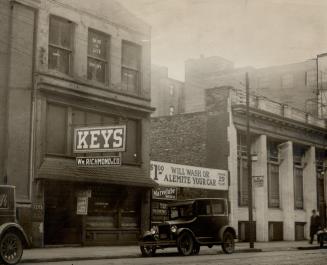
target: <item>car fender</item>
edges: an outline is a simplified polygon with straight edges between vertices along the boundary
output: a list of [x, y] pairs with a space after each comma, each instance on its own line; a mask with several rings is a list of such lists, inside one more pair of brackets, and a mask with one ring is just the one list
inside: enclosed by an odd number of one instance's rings
[[191, 234], [194, 239], [198, 242], [198, 241], [195, 235], [191, 229], [187, 228], [179, 228], [178, 230], [177, 228], [176, 235], [177, 237], [184, 232], [187, 232]]
[[150, 231], [145, 231], [147, 232], [144, 232], [141, 238], [141, 241], [148, 240], [155, 240], [155, 238], [154, 234]]
[[17, 233], [21, 238], [23, 242], [23, 244], [25, 248], [29, 248], [30, 247], [30, 243], [26, 234], [24, 230], [19, 224], [12, 222], [8, 223], [5, 223], [1, 225], [0, 226], [0, 238], [2, 238], [2, 237], [5, 233], [10, 231], [13, 232]]
[[219, 230], [219, 238], [222, 242], [223, 239], [223, 236], [226, 230], [227, 231], [231, 231], [232, 235], [233, 233], [234, 239], [238, 238], [236, 236], [236, 232], [234, 228], [231, 226], [227, 225], [222, 227]]

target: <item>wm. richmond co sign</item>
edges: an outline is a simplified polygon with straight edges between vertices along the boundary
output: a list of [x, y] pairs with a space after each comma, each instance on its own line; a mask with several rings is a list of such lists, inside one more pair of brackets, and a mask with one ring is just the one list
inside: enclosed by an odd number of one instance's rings
[[115, 126], [110, 126], [92, 127], [74, 128], [74, 152], [77, 153], [103, 152], [121, 152], [125, 151], [126, 129], [126, 125], [119, 125]]

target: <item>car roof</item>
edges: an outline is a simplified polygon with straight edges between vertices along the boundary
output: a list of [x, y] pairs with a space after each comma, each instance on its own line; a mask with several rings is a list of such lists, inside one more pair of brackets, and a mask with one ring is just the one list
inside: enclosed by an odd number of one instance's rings
[[194, 203], [195, 201], [208, 200], [226, 200], [226, 198], [193, 198], [195, 199], [190, 199], [182, 200], [172, 203], [169, 204], [168, 207], [173, 207], [185, 205], [189, 205]]

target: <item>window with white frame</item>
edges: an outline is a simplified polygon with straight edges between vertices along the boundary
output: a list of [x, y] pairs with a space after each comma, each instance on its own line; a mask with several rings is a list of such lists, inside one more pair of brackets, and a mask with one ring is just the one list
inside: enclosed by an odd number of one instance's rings
[[70, 74], [72, 65], [73, 43], [73, 26], [72, 22], [62, 18], [52, 16], [50, 17], [49, 34], [49, 38], [48, 65], [49, 69], [53, 69], [66, 74]]

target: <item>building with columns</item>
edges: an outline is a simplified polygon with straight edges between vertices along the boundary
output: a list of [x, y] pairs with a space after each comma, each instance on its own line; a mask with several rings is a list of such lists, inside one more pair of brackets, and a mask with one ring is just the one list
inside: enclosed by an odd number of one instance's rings
[[[0, 183], [16, 186], [17, 216], [34, 246], [75, 244], [93, 245], [131, 244], [137, 242], [141, 233], [149, 228], [150, 200], [151, 187], [155, 186], [149, 176], [149, 136], [150, 115], [153, 110], [150, 104], [150, 27], [132, 14], [116, 1], [110, 0], [85, 1], [73, 0], [0, 0]], [[121, 154], [100, 151], [92, 154], [79, 154], [79, 156], [95, 156], [100, 157], [114, 155], [121, 157], [121, 165], [108, 167], [79, 167], [76, 162], [74, 148], [74, 129], [82, 127], [95, 128], [126, 127], [126, 148]]]
[[[260, 97], [251, 96], [250, 103], [251, 151], [252, 158], [253, 214], [255, 223], [256, 241], [290, 240], [302, 240], [309, 237], [310, 216], [313, 209], [318, 209], [324, 223], [326, 220], [326, 190], [327, 186], [326, 175], [326, 124], [324, 120], [317, 119], [312, 115], [288, 106]], [[239, 240], [244, 241], [249, 240], [248, 211], [248, 187], [246, 141], [246, 109], [244, 92], [230, 87], [220, 87], [205, 90], [204, 107], [203, 111], [195, 111], [168, 117], [157, 117], [151, 119], [151, 160], [176, 163], [189, 165], [228, 170], [230, 174], [230, 182], [228, 196], [231, 207], [230, 222], [238, 231]]]

